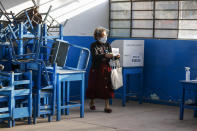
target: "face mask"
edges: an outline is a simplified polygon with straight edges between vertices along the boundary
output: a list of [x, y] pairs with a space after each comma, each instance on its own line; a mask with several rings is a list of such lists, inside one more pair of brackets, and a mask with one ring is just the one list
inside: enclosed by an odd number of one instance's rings
[[106, 43], [107, 39], [107, 37], [102, 37], [102, 39], [101, 37], [99, 41], [102, 43]]

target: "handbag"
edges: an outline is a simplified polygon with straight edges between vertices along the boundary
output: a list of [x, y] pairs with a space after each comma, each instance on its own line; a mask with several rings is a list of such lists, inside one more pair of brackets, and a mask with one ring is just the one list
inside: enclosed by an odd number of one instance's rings
[[120, 67], [120, 63], [119, 60], [111, 60], [110, 63], [111, 68], [112, 66], [111, 77], [112, 87], [115, 91], [116, 90], [123, 86], [122, 70], [122, 67]]

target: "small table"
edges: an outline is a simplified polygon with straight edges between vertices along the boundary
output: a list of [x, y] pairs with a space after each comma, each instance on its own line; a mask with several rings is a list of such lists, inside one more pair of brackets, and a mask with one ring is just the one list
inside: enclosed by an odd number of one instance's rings
[[127, 97], [133, 95], [128, 93], [130, 92], [127, 91], [128, 87], [129, 89], [129, 85], [127, 81], [129, 75], [138, 74], [140, 75], [140, 87], [137, 93], [137, 95], [139, 100], [139, 104], [142, 104], [143, 98], [143, 67], [131, 67], [127, 68], [123, 67], [123, 85], [122, 89], [123, 87], [122, 92], [122, 106], [125, 106], [126, 104]]
[[[69, 108], [76, 107], [80, 107], [80, 117], [83, 118], [84, 116], [84, 97], [85, 79], [85, 71], [71, 70], [58, 69], [57, 72], [57, 121], [60, 121], [61, 119], [61, 111], [66, 109], [66, 113], [68, 116], [69, 112]], [[81, 81], [80, 103], [71, 103], [69, 97], [70, 97], [69, 93], [70, 87], [70, 82], [73, 81]], [[67, 87], [66, 89], [65, 82], [67, 82]], [[61, 82], [63, 82], [63, 87], [61, 83]], [[65, 96], [65, 90], [67, 94]]]
[[185, 104], [185, 94], [186, 90], [197, 91], [197, 80], [193, 80], [187, 81], [184, 80], [180, 81], [182, 89], [181, 99], [180, 108], [180, 120], [183, 120], [184, 112], [184, 108], [190, 109], [194, 110], [194, 117], [197, 117], [197, 105], [189, 105]]

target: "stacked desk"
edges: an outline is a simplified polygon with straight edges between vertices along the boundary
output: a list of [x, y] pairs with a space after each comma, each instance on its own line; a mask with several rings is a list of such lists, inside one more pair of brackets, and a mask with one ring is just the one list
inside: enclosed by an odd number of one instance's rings
[[[76, 107], [80, 107], [80, 117], [83, 118], [84, 116], [84, 97], [85, 79], [85, 71], [72, 70], [58, 69], [57, 72], [57, 106], [57, 121], [61, 120], [61, 112], [63, 112], [65, 111], [68, 116], [69, 112], [69, 108]], [[80, 103], [76, 103], [70, 102], [70, 98], [69, 100], [70, 94], [70, 82], [72, 81], [81, 81], [80, 99]], [[65, 86], [66, 84], [67, 82], [67, 86]], [[66, 95], [65, 93], [66, 91]], [[61, 84], [62, 83], [64, 84]]]

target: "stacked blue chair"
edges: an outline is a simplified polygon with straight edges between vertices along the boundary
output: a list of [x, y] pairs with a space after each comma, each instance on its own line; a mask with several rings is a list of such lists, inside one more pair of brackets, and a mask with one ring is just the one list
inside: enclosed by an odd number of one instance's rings
[[[44, 62], [40, 57], [40, 47], [42, 43], [40, 39], [41, 35], [40, 32], [41, 27], [39, 24], [37, 27], [37, 33], [33, 38], [37, 39], [36, 44], [34, 44], [32, 49], [32, 53], [30, 53], [24, 54], [22, 46], [20, 47], [18, 52], [20, 52], [18, 56], [14, 51], [14, 47], [12, 45], [12, 40], [10, 40], [11, 45], [10, 47], [12, 51], [12, 62], [15, 64], [21, 65], [25, 65], [23, 70], [31, 69], [36, 77], [34, 79], [34, 87], [33, 91], [34, 101], [33, 107], [34, 113], [34, 124], [37, 123], [37, 118], [43, 116], [44, 118], [47, 114], [49, 123], [52, 119], [52, 115], [54, 115], [55, 111], [55, 96], [54, 79], [53, 72], [50, 71], [52, 70], [47, 70], [46, 66]], [[23, 28], [23, 24], [21, 22], [19, 32], [19, 38], [23, 38], [21, 37], [20, 37], [21, 28]], [[16, 32], [12, 31], [11, 31], [14, 38], [16, 40], [15, 36]], [[26, 37], [31, 37], [30, 33], [27, 36], [23, 35]], [[19, 44], [20, 46], [20, 42], [19, 40]]]
[[15, 120], [19, 118], [28, 118], [28, 122], [29, 124], [31, 123], [32, 111], [32, 72], [30, 71], [28, 72], [21, 73], [7, 72], [0, 72], [0, 80], [2, 84], [3, 88], [1, 89], [0, 90], [0, 102], [4, 104], [1, 105], [0, 112], [0, 119], [3, 120], [8, 120], [8, 126], [10, 127], [15, 126]]
[[34, 111], [33, 116], [34, 120], [33, 123], [36, 124], [37, 122], [37, 118], [39, 117], [43, 117], [48, 116], [48, 121], [51, 122], [52, 118], [52, 117], [55, 113], [55, 109], [56, 91], [56, 67], [54, 63], [54, 68], [47, 69], [47, 73], [49, 74], [50, 80], [50, 85], [42, 85], [44, 84], [40, 82], [43, 80], [42, 75], [43, 77], [41, 70], [41, 66], [38, 66], [38, 71], [36, 77], [37, 75], [36, 85], [34, 91]]
[[[34, 65], [32, 64], [28, 67], [32, 68], [38, 68], [33, 70], [37, 70], [37, 75], [36, 73], [37, 79], [36, 81], [35, 79], [36, 84], [35, 85], [36, 89], [34, 91], [34, 123], [37, 123], [37, 118], [40, 117], [44, 117], [48, 116], [48, 119], [49, 123], [52, 119], [52, 116], [55, 115], [56, 103], [56, 74], [57, 68], [56, 63], [55, 61], [51, 62], [49, 62], [48, 52], [47, 54], [48, 49], [53, 50], [51, 47], [47, 46], [47, 43], [49, 39], [52, 40], [55, 38], [62, 38], [62, 35], [58, 36], [48, 36], [47, 27], [45, 23], [42, 27], [42, 31], [40, 39], [40, 44], [39, 46], [41, 51], [39, 51], [39, 54], [41, 58], [42, 62], [45, 67], [43, 70], [43, 68], [39, 63], [38, 66], [32, 67]], [[62, 32], [62, 27], [60, 24], [60, 31], [59, 29], [60, 35]], [[48, 77], [44, 77], [47, 73]]]
[[[12, 115], [13, 113], [12, 112], [13, 106], [12, 102], [13, 103], [11, 100], [11, 90], [0, 89], [0, 104], [1, 102], [0, 111], [0, 117], [1, 121], [9, 120], [8, 121], [8, 127], [12, 127]], [[6, 80], [4, 79], [9, 80], [8, 77], [9, 79], [9, 75], [3, 74], [1, 74], [1, 81]]]
[[[17, 118], [21, 118], [24, 116], [18, 112], [18, 107], [24, 107], [20, 111], [27, 107], [33, 109], [33, 122], [37, 124], [37, 117], [44, 117], [48, 116], [48, 121], [52, 121], [52, 116], [57, 112], [57, 120], [60, 120], [61, 111], [65, 112], [66, 109], [66, 114], [69, 114], [69, 108], [79, 106], [81, 109], [80, 113], [82, 118], [84, 115], [84, 94], [85, 74], [89, 59], [90, 51], [86, 48], [71, 44], [63, 40], [63, 26], [52, 26], [53, 24], [48, 25], [44, 24], [51, 8], [51, 6], [41, 26], [39, 20], [37, 23], [33, 21], [34, 16], [28, 16], [32, 13], [29, 12], [35, 7], [25, 10], [21, 11], [18, 15], [12, 16], [12, 20], [8, 18], [8, 23], [9, 23], [6, 27], [0, 28], [0, 40], [2, 47], [2, 52], [0, 52], [0, 60], [9, 54], [9, 58], [6, 57], [6, 64], [13, 65], [11, 64], [17, 65], [17, 69], [12, 69], [16, 72], [18, 70], [18, 72], [24, 72], [28, 70], [32, 70], [33, 80], [33, 90], [32, 88], [33, 96], [33, 107], [29, 105], [31, 101], [26, 99], [28, 95], [15, 96], [13, 97], [13, 92], [16, 93], [20, 88], [18, 84], [22, 84], [23, 82], [14, 82], [20, 80], [25, 77], [20, 76], [24, 73], [14, 73], [13, 78], [9, 73], [7, 77], [4, 72], [2, 75], [7, 79], [13, 79], [14, 83], [10, 83], [8, 87], [13, 86], [13, 91], [9, 88], [5, 88], [1, 89], [1, 94], [0, 103], [14, 103], [5, 106], [0, 109], [0, 114], [5, 114], [0, 116], [0, 118], [8, 120], [10, 126], [15, 125], [14, 120]], [[73, 81], [81, 81], [81, 92], [80, 103], [72, 103], [69, 98], [70, 82]], [[70, 58], [69, 53], [72, 47], [78, 50], [79, 56], [76, 66], [71, 66], [68, 64], [70, 60], [68, 59], [73, 59], [72, 54]], [[54, 42], [54, 49], [49, 49], [49, 41]], [[50, 50], [52, 56], [48, 56]], [[56, 35], [53, 35], [54, 32], [60, 34]], [[6, 49], [8, 53], [3, 52]], [[31, 121], [29, 116], [29, 122]], [[67, 87], [65, 86], [67, 82]], [[63, 83], [63, 86], [60, 84]], [[26, 85], [28, 81], [27, 79]]]
[[[33, 91], [34, 101], [34, 109], [33, 107], [34, 113], [34, 123], [36, 123], [37, 118], [41, 116], [45, 116], [47, 115], [49, 116], [49, 120], [50, 122], [55, 111], [54, 89], [53, 74], [55, 74], [47, 70], [46, 66], [44, 62], [40, 57], [41, 52], [40, 51], [41, 46], [43, 42], [42, 41], [42, 36], [43, 32], [41, 32], [41, 25], [39, 25], [33, 26], [32, 22], [28, 14], [28, 11], [25, 10], [21, 12], [20, 11], [19, 16], [23, 15], [25, 16], [18, 20], [20, 21], [16, 21], [17, 25], [17, 26], [12, 25], [14, 24], [9, 24], [8, 27], [8, 31], [9, 33], [5, 35], [6, 37], [9, 41], [10, 42], [9, 47], [11, 58], [11, 63], [20, 66], [20, 70], [27, 70], [31, 69], [33, 72], [34, 76], [36, 76], [34, 79], [34, 87]], [[24, 39], [29, 39], [35, 42], [31, 45], [30, 45], [31, 49], [29, 53], [25, 50], [30, 41], [24, 41]], [[16, 42], [17, 46], [17, 47], [14, 46], [14, 42]]]

